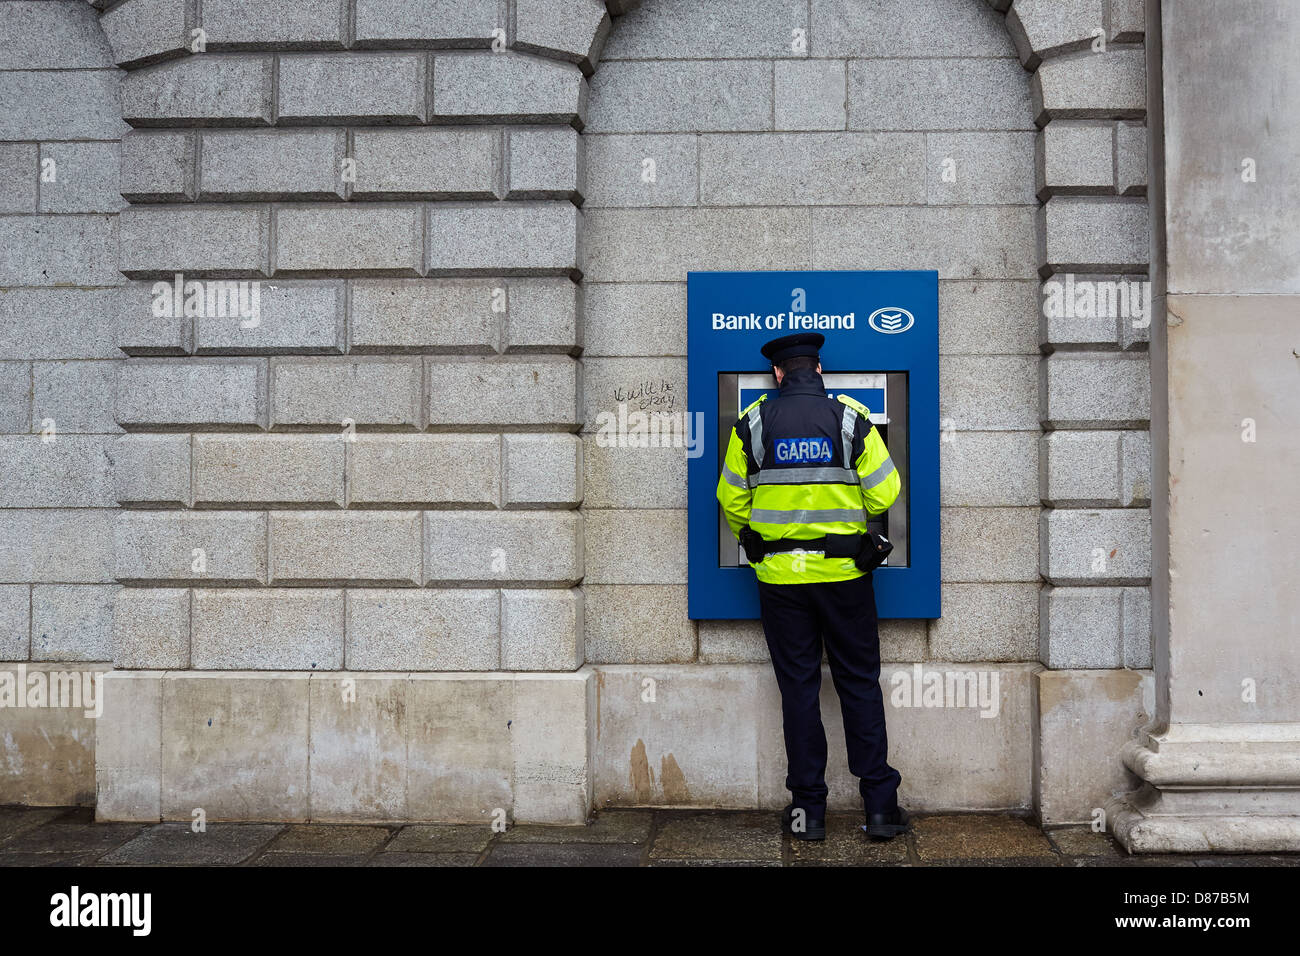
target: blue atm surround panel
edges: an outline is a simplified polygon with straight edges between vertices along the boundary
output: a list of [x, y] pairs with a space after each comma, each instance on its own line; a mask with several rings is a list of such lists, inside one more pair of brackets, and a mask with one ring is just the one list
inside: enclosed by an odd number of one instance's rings
[[690, 619], [756, 619], [759, 615], [754, 573], [748, 566], [725, 566], [718, 553], [727, 551], [715, 496], [721, 455], [734, 420], [719, 422], [731, 394], [720, 383], [742, 381], [734, 394], [740, 409], [766, 390], [771, 401], [778, 390], [753, 384], [752, 374], [771, 371], [759, 350], [767, 340], [800, 331], [818, 331], [827, 338], [820, 357], [827, 376], [845, 373], [885, 373], [901, 387], [890, 392], [886, 414], [883, 387], [828, 389], [849, 394], [866, 404], [891, 445], [901, 444], [900, 429], [906, 429], [906, 468], [899, 468], [906, 488], [889, 519], [908, 529], [907, 566], [881, 567], [873, 573], [878, 612], [881, 618], [936, 618], [940, 616], [939, 549], [938, 272], [930, 271], [800, 272], [688, 272], [688, 394], [692, 411], [703, 415], [702, 453], [688, 461], [688, 602]]

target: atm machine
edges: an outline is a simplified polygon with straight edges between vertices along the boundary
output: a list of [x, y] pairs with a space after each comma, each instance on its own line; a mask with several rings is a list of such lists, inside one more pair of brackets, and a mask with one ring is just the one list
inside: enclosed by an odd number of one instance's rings
[[702, 413], [705, 434], [700, 455], [688, 461], [688, 606], [691, 619], [742, 619], [759, 617], [754, 576], [716, 500], [716, 487], [731, 429], [742, 410], [766, 392], [771, 400], [779, 389], [759, 349], [764, 342], [793, 331], [820, 331], [826, 338], [822, 358], [827, 396], [846, 395], [865, 405], [900, 474], [902, 489], [893, 507], [869, 521], [869, 527], [886, 535], [895, 546], [885, 565], [872, 573], [881, 618], [939, 617], [938, 494], [938, 411], [937, 272], [693, 272], [688, 274], [688, 395], [692, 412]]

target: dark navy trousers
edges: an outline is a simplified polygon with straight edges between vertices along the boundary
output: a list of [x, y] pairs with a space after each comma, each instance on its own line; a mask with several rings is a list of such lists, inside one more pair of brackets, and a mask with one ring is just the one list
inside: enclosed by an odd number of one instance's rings
[[859, 787], [866, 813], [888, 812], [896, 808], [901, 775], [887, 763], [887, 740], [883, 695], [880, 685], [880, 656], [875, 599], [870, 573], [849, 581], [778, 585], [758, 582], [762, 622], [781, 696], [788, 771], [786, 782], [795, 806], [805, 809], [811, 819], [823, 817], [828, 791], [825, 781], [827, 746], [819, 702], [823, 641], [842, 712], [850, 771], [861, 780]]

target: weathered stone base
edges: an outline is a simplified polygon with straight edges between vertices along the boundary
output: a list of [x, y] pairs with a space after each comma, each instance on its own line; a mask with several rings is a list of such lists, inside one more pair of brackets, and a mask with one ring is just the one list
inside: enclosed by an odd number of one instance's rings
[[1300, 724], [1174, 725], [1157, 733], [1148, 733], [1123, 747], [1122, 761], [1144, 783], [1136, 792], [1115, 796], [1107, 805], [1107, 819], [1114, 835], [1131, 852], [1204, 853], [1300, 851]]
[[[2, 705], [0, 709], [0, 804], [21, 804], [33, 806], [93, 805], [95, 792], [95, 764], [94, 673], [110, 671], [111, 664], [86, 662], [0, 663]], [[32, 697], [35, 683], [44, 688], [40, 697]], [[7, 694], [21, 695], [23, 706], [18, 706], [18, 697]], [[58, 701], [70, 706], [50, 706]]]
[[97, 725], [97, 817], [102, 820], [191, 820], [199, 809], [208, 821], [403, 821], [490, 822], [495, 818], [538, 823], [583, 823], [591, 806], [588, 724], [591, 673], [542, 674], [466, 673], [461, 674], [140, 671], [112, 673], [105, 678], [105, 713]]

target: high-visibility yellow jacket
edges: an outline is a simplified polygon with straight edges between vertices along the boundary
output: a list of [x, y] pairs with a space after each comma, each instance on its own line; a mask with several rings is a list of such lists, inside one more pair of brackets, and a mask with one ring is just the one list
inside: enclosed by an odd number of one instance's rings
[[[864, 406], [848, 397], [828, 398], [821, 376], [812, 370], [797, 370], [784, 377], [778, 398], [768, 401], [765, 395], [745, 409], [732, 429], [716, 493], [731, 529], [737, 536], [748, 525], [767, 541], [820, 538], [828, 534], [863, 534], [867, 528], [867, 516], [881, 514], [895, 502], [901, 487], [900, 477]], [[754, 567], [758, 580], [766, 583], [787, 584], [848, 580], [864, 575], [851, 558], [828, 558], [821, 550], [770, 553]]]

